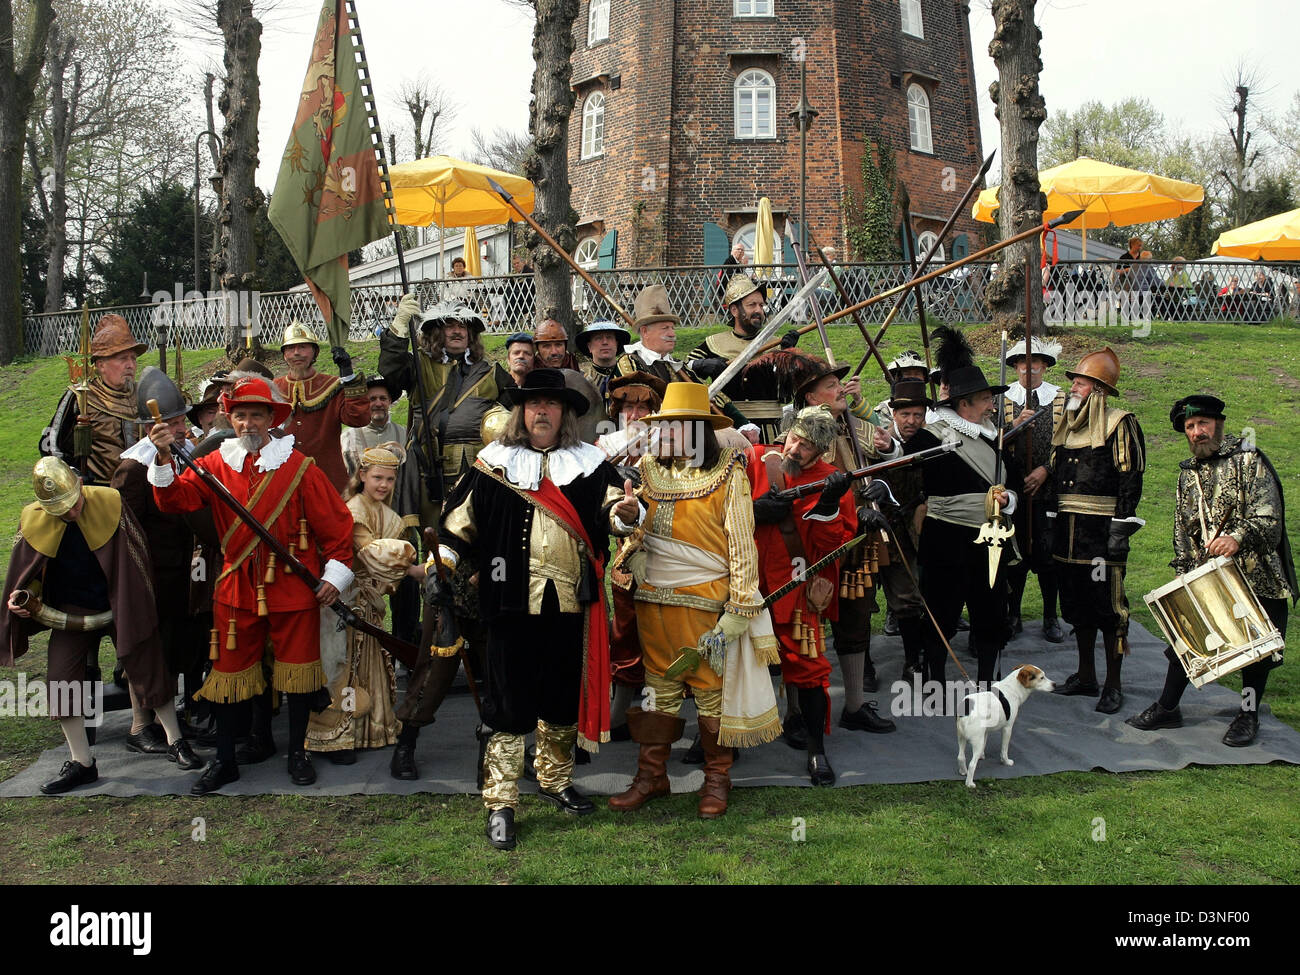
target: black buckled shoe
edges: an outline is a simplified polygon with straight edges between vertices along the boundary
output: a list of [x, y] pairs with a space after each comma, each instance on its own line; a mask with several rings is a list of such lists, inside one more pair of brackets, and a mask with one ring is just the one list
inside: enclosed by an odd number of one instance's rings
[[833, 786], [836, 780], [836, 776], [825, 755], [809, 755], [807, 767], [811, 782], [814, 787], [826, 787]]
[[1123, 706], [1123, 692], [1118, 688], [1107, 686], [1102, 689], [1095, 711], [1106, 714], [1114, 714]]
[[1055, 688], [1053, 693], [1064, 696], [1098, 695], [1100, 688], [1096, 682], [1085, 683], [1081, 681], [1078, 674], [1074, 672], [1063, 683]]
[[390, 772], [393, 778], [401, 780], [418, 780], [418, 768], [414, 758], [415, 746], [399, 742], [396, 746], [390, 764]]
[[290, 752], [288, 759], [288, 771], [291, 781], [296, 785], [304, 786], [314, 784], [316, 780], [316, 773], [309, 754], [304, 750]]
[[892, 721], [878, 716], [876, 702], [872, 701], [863, 704], [856, 712], [842, 711], [839, 721], [839, 726], [849, 730], [856, 730], [879, 734], [890, 733], [896, 731], [896, 724]]
[[346, 766], [355, 764], [357, 760], [355, 749], [344, 749], [324, 753], [330, 762], [335, 765]]
[[557, 808], [570, 815], [581, 816], [595, 812], [595, 804], [580, 792], [572, 784], [557, 793], [541, 789], [538, 796], [554, 804]]
[[862, 688], [864, 693], [877, 693], [879, 688], [879, 680], [873, 664], [869, 662], [865, 665]]
[[1230, 725], [1222, 740], [1225, 745], [1232, 747], [1244, 747], [1250, 745], [1257, 737], [1259, 724], [1257, 711], [1252, 710], [1241, 710]]
[[1043, 635], [1045, 640], [1054, 644], [1062, 644], [1065, 640], [1065, 635], [1057, 618], [1051, 617], [1043, 620]]
[[1138, 729], [1148, 731], [1161, 729], [1182, 727], [1183, 721], [1180, 709], [1176, 706], [1172, 709], [1166, 709], [1157, 701], [1138, 714], [1127, 718], [1125, 723]]
[[806, 751], [808, 742], [806, 728], [802, 712], [796, 712], [788, 715], [783, 723], [782, 738], [790, 748], [800, 751]]
[[167, 747], [167, 756], [169, 761], [175, 763], [183, 770], [192, 770], [202, 767], [203, 763], [194, 752], [190, 743], [186, 739], [182, 738], [175, 743]]
[[226, 762], [217, 759], [208, 763], [200, 777], [191, 788], [190, 794], [194, 796], [202, 796], [215, 791], [225, 785], [237, 781], [240, 777], [237, 764]]
[[240, 765], [250, 765], [257, 764], [268, 759], [277, 753], [277, 748], [272, 737], [255, 735], [250, 737], [236, 748], [236, 762]]
[[48, 795], [62, 794], [77, 787], [95, 782], [98, 778], [97, 764], [93, 758], [90, 766], [84, 766], [74, 760], [66, 761], [61, 768], [59, 774], [55, 779], [43, 784], [39, 788], [41, 793]]
[[169, 749], [164, 730], [156, 724], [150, 724], [137, 733], [129, 733], [126, 739], [126, 747], [128, 751], [146, 754], [168, 754]]
[[485, 832], [491, 846], [500, 850], [515, 850], [517, 843], [513, 808], [506, 808], [489, 810]]

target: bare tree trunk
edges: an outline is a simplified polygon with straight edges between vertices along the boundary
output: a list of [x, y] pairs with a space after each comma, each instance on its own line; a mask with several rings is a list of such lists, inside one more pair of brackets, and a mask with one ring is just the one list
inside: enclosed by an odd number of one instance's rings
[[11, 0], [0, 0], [0, 364], [7, 364], [24, 351], [23, 322], [21, 240], [23, 203], [22, 175], [27, 124], [35, 90], [45, 59], [48, 34], [55, 17], [51, 0], [34, 0], [27, 49], [21, 53], [21, 64], [14, 48], [13, 6]]
[[[998, 214], [999, 228], [1004, 239], [1041, 223], [1046, 200], [1039, 187], [1037, 147], [1040, 127], [1046, 117], [1045, 101], [1039, 92], [1038, 78], [1042, 69], [1039, 43], [1041, 35], [1033, 19], [1035, 0], [992, 0], [995, 33], [988, 49], [1000, 75], [989, 87], [1000, 125], [1002, 172]], [[998, 272], [985, 291], [995, 324], [1015, 335], [1023, 334], [1025, 302], [1025, 271], [1027, 262], [1035, 271], [1033, 280], [1037, 282], [1040, 248], [1037, 236], [1002, 251]], [[1032, 314], [1036, 332], [1041, 328], [1044, 308], [1041, 287], [1031, 287]]]
[[[63, 38], [57, 24], [51, 26], [47, 47], [47, 63], [50, 82], [50, 166], [52, 181], [48, 200], [45, 205], [47, 274], [44, 312], [57, 312], [63, 308], [65, 264], [67, 252], [67, 166], [72, 137], [73, 120], [77, 117], [81, 88], [82, 64], [72, 61], [76, 38]], [[41, 180], [43, 174], [33, 153], [33, 173], [35, 179]], [[70, 65], [73, 71], [71, 94], [66, 91], [66, 73]]]
[[[219, 287], [217, 266], [220, 258], [220, 235], [214, 231], [211, 238], [209, 250], [209, 292], [216, 292]], [[206, 73], [204, 83], [204, 99], [208, 131], [216, 132], [213, 104], [213, 93], [215, 77], [212, 73]], [[208, 137], [207, 142], [214, 173], [221, 174], [220, 153], [218, 149], [218, 141]], [[196, 185], [195, 194], [200, 193], [201, 187]], [[220, 211], [220, 200], [215, 210]]]
[[262, 25], [254, 16], [252, 0], [217, 0], [217, 18], [225, 43], [225, 79], [218, 107], [225, 118], [220, 172], [223, 178], [220, 223], [219, 283], [224, 290], [253, 290], [257, 287], [254, 218], [262, 202], [262, 195], [254, 183], [258, 160], [258, 117], [260, 102], [258, 66]]
[[[568, 126], [576, 98], [570, 86], [574, 23], [579, 10], [578, 0], [535, 0], [536, 16], [533, 43], [535, 65], [530, 112], [530, 133], [533, 138], [533, 150], [525, 162], [524, 173], [536, 186], [534, 217], [570, 254], [576, 246], [576, 213], [572, 210], [568, 174]], [[527, 236], [535, 271], [538, 315], [568, 324], [571, 337], [573, 333], [571, 278], [568, 263], [554, 253], [534, 231]]]

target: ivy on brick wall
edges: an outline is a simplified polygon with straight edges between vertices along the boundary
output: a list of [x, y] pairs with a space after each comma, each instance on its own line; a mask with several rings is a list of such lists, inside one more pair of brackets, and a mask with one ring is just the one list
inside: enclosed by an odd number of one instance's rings
[[896, 200], [897, 177], [894, 155], [890, 148], [883, 145], [877, 133], [869, 132], [863, 135], [864, 147], [861, 167], [862, 185], [860, 190], [844, 189], [843, 205], [847, 239], [852, 259], [858, 261], [893, 261], [901, 258], [901, 246], [896, 230], [900, 221]]

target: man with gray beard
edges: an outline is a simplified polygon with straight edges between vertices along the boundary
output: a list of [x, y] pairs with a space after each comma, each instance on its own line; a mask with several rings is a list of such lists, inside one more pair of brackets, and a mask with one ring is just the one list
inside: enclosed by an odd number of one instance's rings
[[1084, 355], [1075, 371], [1065, 371], [1072, 382], [1066, 408], [1054, 432], [1048, 474], [1055, 488], [1055, 506], [1047, 515], [1053, 520], [1053, 557], [1057, 564], [1063, 618], [1073, 625], [1078, 647], [1079, 667], [1055, 692], [1064, 695], [1095, 695], [1099, 691], [1093, 650], [1098, 632], [1102, 634], [1107, 673], [1095, 710], [1112, 715], [1122, 706], [1121, 665], [1128, 648], [1129, 608], [1123, 585], [1131, 535], [1146, 523], [1135, 515], [1141, 496], [1145, 456], [1144, 436], [1134, 414], [1108, 404], [1109, 396], [1118, 396], [1119, 358], [1109, 347]]
[[[1279, 477], [1266, 456], [1252, 442], [1224, 432], [1225, 403], [1212, 395], [1195, 394], [1176, 401], [1169, 415], [1174, 428], [1186, 437], [1192, 456], [1180, 463], [1174, 521], [1174, 559], [1169, 565], [1182, 575], [1211, 559], [1224, 555], [1236, 561], [1273, 624], [1285, 638], [1288, 614], [1287, 599], [1295, 600], [1300, 593], [1285, 527], [1284, 501]], [[1270, 655], [1242, 669], [1242, 706], [1222, 739], [1227, 746], [1242, 747], [1253, 742], [1258, 732], [1258, 709], [1270, 670], [1283, 662]], [[1162, 695], [1143, 712], [1127, 719], [1127, 723], [1144, 731], [1182, 726], [1179, 702], [1189, 682], [1183, 667], [1170, 647], [1165, 650], [1169, 663]]]

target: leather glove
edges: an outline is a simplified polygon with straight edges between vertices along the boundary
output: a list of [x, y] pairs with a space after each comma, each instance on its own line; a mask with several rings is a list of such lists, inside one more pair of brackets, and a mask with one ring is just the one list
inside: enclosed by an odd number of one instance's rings
[[331, 357], [338, 368], [340, 377], [346, 381], [347, 378], [355, 376], [351, 357], [345, 348], [340, 346], [335, 346], [331, 348]]
[[1137, 531], [1140, 526], [1134, 522], [1124, 522], [1112, 520], [1110, 524], [1107, 545], [1107, 560], [1125, 562], [1129, 553], [1130, 548], [1129, 537]]
[[837, 471], [827, 477], [818, 501], [811, 514], [823, 517], [830, 517], [838, 511], [839, 501], [850, 488], [852, 481], [848, 474], [842, 471]]
[[641, 487], [641, 475], [638, 467], [630, 466], [616, 465], [616, 469], [620, 480], [629, 480], [633, 483], [633, 488], [637, 489]]
[[888, 520], [880, 511], [867, 506], [859, 507], [857, 512], [859, 529], [859, 534], [869, 535], [881, 530], [889, 534], [890, 526]]
[[793, 500], [779, 498], [776, 488], [770, 488], [766, 493], [753, 501], [754, 519], [756, 524], [768, 524], [780, 522], [792, 512]]
[[689, 364], [692, 372], [697, 376], [704, 379], [714, 379], [723, 372], [727, 366], [727, 361], [719, 357], [710, 357], [696, 360]]
[[800, 337], [800, 331], [796, 328], [791, 328], [780, 338], [780, 348], [786, 350], [795, 348]]
[[409, 334], [409, 325], [412, 318], [421, 314], [421, 309], [418, 299], [412, 294], [406, 294], [401, 298], [393, 321], [389, 327], [389, 331], [397, 337], [406, 338]]
[[863, 495], [866, 500], [883, 505], [897, 506], [887, 483], [877, 478], [873, 478], [864, 488]]

